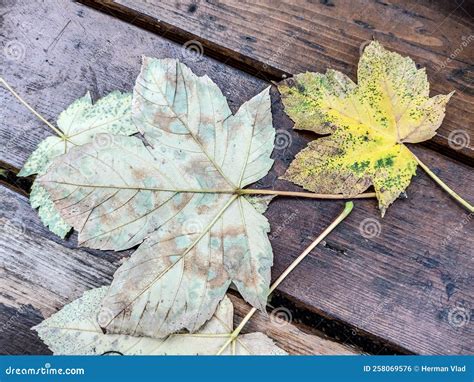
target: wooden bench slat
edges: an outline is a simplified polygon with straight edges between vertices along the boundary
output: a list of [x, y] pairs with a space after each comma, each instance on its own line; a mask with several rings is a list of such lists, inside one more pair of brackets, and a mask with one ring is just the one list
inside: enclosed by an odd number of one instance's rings
[[[380, 219], [374, 200], [357, 201], [354, 213], [327, 239], [326, 246], [319, 246], [278, 290], [278, 295], [299, 306], [310, 317], [321, 316], [359, 331], [366, 336], [408, 352], [423, 353], [474, 353], [472, 324], [454, 328], [448, 321], [449, 313], [460, 306], [470, 313], [474, 304], [472, 291], [474, 287], [472, 253], [474, 242], [472, 219], [464, 223], [468, 215], [420, 170], [407, 191], [409, 199], [397, 201], [388, 211], [385, 219]], [[3, 21], [4, 35], [23, 43], [29, 48], [20, 62], [6, 61], [2, 75], [42, 113], [52, 121], [63, 108], [90, 88], [96, 99], [114, 89], [130, 90], [139, 70], [141, 53], [159, 57], [183, 58], [180, 46], [153, 34], [78, 4], [61, 0], [61, 10], [51, 3], [37, 4], [18, 0], [14, 7], [7, 5]], [[280, 274], [303, 249], [330, 223], [343, 207], [343, 203], [281, 198], [274, 201], [267, 212], [272, 228], [271, 238], [275, 256], [274, 277]], [[0, 155], [0, 160], [13, 167], [19, 168], [41, 139], [51, 133], [4, 91], [0, 91], [2, 106], [0, 113], [0, 138], [4, 143], [7, 136], [19, 136]], [[223, 89], [234, 110], [243, 102], [267, 86], [265, 82], [204, 56], [197, 60], [183, 60], [201, 75], [206, 73]], [[292, 123], [284, 113], [278, 98], [274, 97], [273, 111], [275, 128], [281, 133], [292, 137], [288, 147], [274, 150], [275, 164], [271, 173], [258, 184], [264, 188], [288, 189], [293, 186], [278, 180], [296, 153], [314, 136], [291, 131]], [[474, 199], [472, 186], [474, 179], [472, 168], [423, 147], [414, 148], [415, 153], [454, 189], [472, 203]], [[21, 220], [44, 240], [69, 248], [80, 256], [102, 256], [116, 266], [125, 254], [76, 249], [74, 237], [64, 242], [52, 236], [38, 221], [36, 212], [22, 203]], [[381, 227], [380, 236], [370, 239], [363, 238], [359, 229], [360, 223], [369, 218], [377, 221]], [[27, 33], [16, 26], [33, 23]], [[115, 39], [121, 43], [120, 48], [109, 43]], [[3, 199], [2, 206], [7, 204], [9, 199]], [[39, 41], [29, 46], [29, 41]]]
[[[330, 355], [341, 355], [360, 354], [360, 351], [348, 344], [339, 343], [332, 340], [326, 339], [322, 333], [308, 326], [300, 324], [296, 325], [292, 323], [293, 318], [292, 312], [284, 307], [276, 307], [268, 309], [270, 314], [266, 316], [258, 310], [242, 331], [246, 333], [257, 332], [263, 332], [274, 340], [276, 344], [291, 354], [306, 355], [317, 355], [321, 354]], [[229, 296], [234, 304], [235, 317], [236, 326], [247, 313], [249, 309], [249, 305], [240, 298], [231, 293]]]
[[[54, 4], [42, 5], [19, 1], [16, 5], [5, 6], [0, 42], [2, 47], [11, 44], [20, 52], [17, 59], [4, 55], [0, 75], [45, 118], [54, 124], [59, 114], [75, 100], [90, 91], [94, 101], [114, 90], [131, 91], [140, 70], [142, 54], [159, 58], [174, 57], [183, 61], [199, 75], [207, 74], [220, 84], [234, 112], [251, 95], [255, 95], [269, 85], [264, 81], [208, 58], [196, 60], [187, 56], [181, 46], [133, 26], [97, 12], [80, 4], [61, 0], [61, 10]], [[0, 85], [0, 161], [3, 165], [19, 169], [42, 139], [54, 133], [34, 116]]]
[[[299, 0], [277, 1], [202, 1], [188, 0], [176, 2], [137, 0], [80, 0], [103, 11], [110, 12], [182, 43], [188, 40], [196, 39], [202, 43], [206, 54], [219, 56], [223, 62], [230, 61], [242, 65], [249, 71], [266, 79], [281, 79], [282, 75], [293, 74], [306, 71], [324, 71], [330, 67], [349, 75], [354, 81], [361, 47], [374, 38], [380, 41], [388, 48], [411, 57], [422, 67], [426, 67], [431, 86], [432, 94], [446, 94], [453, 90], [457, 90], [448, 106], [445, 121], [434, 138], [424, 144], [474, 166], [474, 86], [472, 80], [472, 34], [473, 22], [464, 8], [466, 4], [441, 4], [426, 0], [416, 2], [405, 0], [387, 2], [366, 0], [346, 1], [307, 1]], [[469, 143], [461, 149], [454, 149], [449, 143], [449, 134], [453, 132]]]
[[[91, 254], [79, 249], [71, 249], [44, 236], [45, 232], [37, 218], [31, 218], [27, 199], [0, 186], [0, 201], [11, 206], [13, 202], [18, 209], [8, 208], [3, 210], [0, 216], [0, 262], [2, 270], [0, 276], [1, 291], [0, 298], [0, 320], [1, 324], [0, 354], [39, 354], [50, 353], [47, 348], [30, 328], [60, 309], [66, 304], [79, 297], [87, 290], [110, 283], [113, 273], [118, 265], [97, 254]], [[292, 353], [321, 354], [359, 354], [355, 349], [324, 338], [316, 330], [306, 334], [291, 322], [279, 326], [261, 314], [256, 314], [246, 331], [261, 331], [275, 339], [279, 346]], [[240, 297], [232, 296], [237, 321], [251, 309]]]

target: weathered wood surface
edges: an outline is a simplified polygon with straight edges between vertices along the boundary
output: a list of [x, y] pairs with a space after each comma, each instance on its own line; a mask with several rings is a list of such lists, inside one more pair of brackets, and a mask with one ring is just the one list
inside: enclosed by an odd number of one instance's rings
[[[367, 347], [374, 353], [395, 350], [419, 353], [474, 353], [474, 326], [468, 321], [455, 324], [452, 314], [460, 312], [472, 318], [474, 279], [473, 264], [474, 232], [472, 219], [425, 175], [420, 172], [408, 190], [408, 199], [397, 201], [383, 220], [379, 218], [375, 200], [357, 201], [353, 214], [328, 239], [325, 246], [319, 246], [278, 290], [278, 295], [303, 311], [307, 324], [325, 329], [319, 318], [324, 317], [329, 326], [339, 324], [355, 334], [342, 337], [340, 341], [359, 344], [368, 342], [385, 345]], [[2, 48], [9, 41], [17, 41], [25, 46], [24, 57], [17, 61], [9, 59], [2, 62], [2, 75], [43, 114], [51, 121], [72, 101], [90, 89], [96, 99], [114, 89], [130, 90], [138, 73], [141, 53], [159, 57], [179, 57], [200, 74], [206, 73], [222, 88], [234, 110], [243, 102], [267, 86], [266, 82], [204, 56], [195, 60], [183, 53], [181, 47], [163, 38], [78, 4], [60, 1], [61, 10], [54, 4], [9, 0], [2, 10]], [[272, 228], [271, 239], [275, 254], [274, 278], [330, 223], [342, 208], [343, 203], [290, 199], [276, 199], [267, 212]], [[51, 132], [4, 91], [0, 91], [2, 106], [0, 113], [0, 161], [10, 167], [19, 168], [40, 141]], [[314, 136], [291, 132], [292, 123], [283, 113], [278, 97], [273, 93], [274, 124], [278, 132], [277, 148], [274, 153], [275, 165], [271, 173], [258, 185], [265, 188], [286, 189], [292, 187], [288, 183], [278, 180], [294, 156]], [[423, 147], [413, 149], [439, 176], [470, 201], [474, 201], [472, 168]], [[93, 274], [95, 265], [86, 256], [100, 256], [97, 251], [75, 249], [74, 237], [65, 243], [49, 235], [44, 240], [67, 247], [90, 266], [89, 273]], [[371, 223], [380, 228], [377, 237], [365, 238], [362, 234], [362, 222]], [[54, 303], [56, 308], [78, 296], [69, 289], [73, 295], [64, 296]], [[124, 254], [103, 253], [105, 259], [115, 264]], [[31, 333], [18, 330], [17, 337], [24, 347]], [[32, 210], [21, 215], [21, 219], [36, 219], [36, 213]], [[28, 265], [18, 266], [18, 274], [29, 271]], [[23, 245], [22, 250], [28, 256], [28, 248]], [[30, 322], [21, 321], [24, 329]], [[17, 250], [15, 257], [24, 256]], [[104, 276], [102, 284], [110, 280]], [[27, 29], [20, 27], [31, 24]]]
[[[292, 0], [236, 1], [232, 0], [216, 1], [183, 0], [178, 2], [138, 0], [80, 0], [104, 11], [113, 12], [126, 20], [139, 24], [182, 43], [188, 40], [197, 40], [202, 44], [205, 53], [220, 57], [224, 62], [228, 61], [240, 63], [249, 71], [266, 79], [281, 79], [281, 76], [307, 71], [324, 71], [328, 68], [340, 70], [355, 80], [359, 53], [368, 41], [376, 38], [388, 48], [412, 57], [421, 67], [426, 67], [433, 95], [457, 90], [448, 107], [445, 121], [435, 137], [426, 144], [474, 165], [474, 84], [472, 80], [473, 70], [474, 42], [472, 8], [468, 1], [456, 2], [420, 0], [416, 1], [406, 0], [381, 1], [375, 0], [325, 0], [318, 1]], [[456, 137], [467, 144], [460, 149], [448, 143]]]
[[[89, 91], [95, 100], [113, 90], [131, 91], [140, 69], [142, 55], [179, 58], [200, 75], [208, 74], [215, 80], [227, 86], [224, 92], [233, 111], [248, 98], [248, 94], [256, 94], [268, 85], [263, 81], [212, 60], [202, 59], [194, 61], [181, 46], [130, 25], [100, 14], [84, 6], [63, 0], [53, 4], [46, 3], [11, 0], [2, 2], [0, 21], [1, 29], [1, 75], [44, 117], [54, 123], [60, 112], [76, 99]], [[32, 151], [43, 138], [54, 133], [30, 113], [9, 93], [0, 88], [0, 103], [2, 107], [0, 119], [0, 162], [20, 169]], [[6, 55], [8, 45], [13, 50], [10, 55]]]
[[[0, 201], [3, 207], [0, 216], [0, 259], [1, 269], [0, 280], [1, 284], [0, 305], [0, 354], [41, 354], [50, 353], [47, 348], [30, 328], [57, 311], [87, 290], [110, 283], [113, 273], [119, 264], [118, 259], [88, 253], [80, 249], [70, 249], [67, 242], [55, 239], [51, 241], [51, 236], [36, 216], [32, 216], [27, 199], [0, 186]], [[295, 326], [290, 320], [284, 321], [266, 318], [260, 313], [253, 318], [246, 331], [261, 331], [273, 338], [280, 347], [293, 354], [357, 354], [356, 350], [348, 346], [323, 338], [322, 334], [310, 328]], [[239, 297], [231, 295], [234, 305], [236, 322], [249, 311], [250, 307]]]
[[[348, 344], [339, 343], [329, 339], [325, 338], [323, 333], [309, 326], [300, 323], [296, 325], [292, 323], [294, 318], [291, 310], [283, 306], [272, 306], [270, 303], [267, 316], [258, 311], [243, 329], [243, 333], [262, 332], [274, 340], [276, 344], [291, 354], [308, 355], [320, 355], [318, 354], [333, 355], [360, 354], [360, 351]], [[234, 305], [235, 315], [234, 322], [237, 326], [249, 310], [249, 305], [241, 298], [233, 294], [228, 294]]]

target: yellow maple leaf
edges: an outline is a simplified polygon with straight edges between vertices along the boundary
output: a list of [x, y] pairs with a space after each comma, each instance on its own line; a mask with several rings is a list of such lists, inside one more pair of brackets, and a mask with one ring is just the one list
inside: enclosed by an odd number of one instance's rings
[[415, 143], [427, 140], [434, 136], [445, 115], [445, 106], [453, 93], [429, 97], [429, 83], [424, 69], [418, 70], [412, 59], [386, 50], [377, 42], [373, 42], [366, 47], [359, 62], [357, 86], [346, 74], [329, 69], [326, 74], [306, 72], [284, 81], [278, 85], [286, 111], [295, 123], [294, 129], [302, 129], [330, 135], [313, 141], [296, 156], [283, 178], [317, 193], [340, 193], [349, 197], [359, 194], [370, 186], [374, 186], [383, 216], [388, 206], [405, 190], [416, 171], [417, 159], [403, 143]]

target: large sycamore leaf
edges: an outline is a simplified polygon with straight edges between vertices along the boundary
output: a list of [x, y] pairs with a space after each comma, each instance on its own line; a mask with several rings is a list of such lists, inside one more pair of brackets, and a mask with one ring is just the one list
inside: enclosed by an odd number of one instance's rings
[[279, 86], [285, 110], [295, 123], [294, 128], [308, 130], [321, 134], [332, 134], [312, 142], [298, 154], [283, 177], [316, 193], [341, 193], [347, 196], [355, 196], [373, 185], [379, 201], [379, 206], [383, 215], [387, 207], [405, 190], [416, 170], [417, 162], [404, 143], [415, 143], [430, 139], [434, 136], [445, 115], [445, 106], [452, 94], [429, 97], [429, 85], [424, 68], [419, 71], [411, 59], [386, 50], [377, 42], [373, 42], [365, 48], [358, 65], [358, 84], [353, 83], [345, 74], [329, 69], [326, 74], [306, 72], [284, 81]]
[[236, 115], [232, 114], [221, 91], [207, 76], [197, 77], [189, 68], [175, 60], [145, 58], [134, 89], [132, 112], [134, 122], [146, 140], [146, 144], [136, 137], [115, 136], [105, 149], [89, 144], [73, 148], [66, 154], [56, 159], [39, 181], [49, 192], [62, 217], [79, 231], [79, 244], [93, 248], [122, 250], [142, 243], [131, 257], [116, 271], [112, 285], [103, 302], [103, 310], [109, 312], [110, 320], [102, 325], [110, 333], [163, 337], [182, 329], [194, 332], [211, 317], [230, 284], [234, 283], [246, 301], [261, 310], [265, 309], [273, 257], [267, 234], [270, 228], [267, 219], [252, 206], [238, 191], [267, 174], [273, 162], [270, 158], [274, 140], [268, 88], [241, 106]]
[[[131, 103], [132, 95], [114, 91], [93, 104], [89, 93], [74, 102], [59, 115], [57, 122], [59, 129], [64, 133], [66, 137], [51, 136], [42, 141], [36, 150], [31, 154], [18, 175], [27, 176], [34, 174], [43, 174], [53, 159], [67, 152], [70, 148], [92, 142], [97, 134], [103, 133], [131, 135], [138, 132], [131, 119]], [[70, 231], [71, 226], [64, 221], [59, 214], [45, 189], [35, 181], [30, 191], [30, 200], [32, 207], [39, 209], [39, 215], [44, 224], [54, 233], [63, 238]], [[102, 141], [96, 141], [96, 145], [107, 145], [109, 136], [103, 136]]]
[[[224, 297], [213, 316], [206, 324], [195, 333], [179, 333], [170, 335], [163, 339], [115, 334], [104, 334], [99, 324], [104, 318], [100, 312], [100, 303], [107, 293], [108, 287], [102, 287], [85, 292], [83, 296], [67, 305], [58, 312], [34, 327], [43, 342], [52, 350], [55, 355], [100, 355], [110, 353], [116, 353], [126, 355], [215, 355], [230, 337], [233, 329], [233, 305], [228, 297]], [[221, 354], [248, 355], [283, 355], [287, 353], [275, 345], [271, 339], [261, 332], [239, 335], [235, 341], [235, 347], [230, 346]]]

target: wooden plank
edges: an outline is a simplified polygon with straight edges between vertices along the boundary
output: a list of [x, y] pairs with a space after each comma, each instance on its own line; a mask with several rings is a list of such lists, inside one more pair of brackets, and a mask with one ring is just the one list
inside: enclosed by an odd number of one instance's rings
[[[390, 340], [408, 350], [424, 354], [474, 354], [474, 328], [470, 320], [474, 312], [474, 264], [473, 260], [474, 236], [473, 215], [453, 205], [453, 201], [421, 171], [407, 191], [408, 199], [398, 200], [383, 219], [378, 216], [375, 203], [371, 201], [356, 201], [355, 211], [328, 239], [325, 247], [318, 247], [281, 287], [280, 291], [306, 307], [311, 303], [318, 307], [316, 312], [331, 319], [353, 322], [357, 328]], [[311, 202], [307, 200], [275, 200], [267, 212], [274, 234], [272, 242], [277, 259], [273, 271], [275, 275], [283, 271], [291, 261], [338, 212], [343, 206], [328, 202]], [[455, 181], [457, 189], [472, 201], [474, 173], [470, 168], [453, 160], [434, 155], [429, 150], [419, 147], [412, 150], [443, 178], [460, 171], [462, 175]], [[282, 181], [270, 182], [265, 186], [282, 189]], [[274, 176], [282, 174], [286, 165], [281, 165]], [[374, 227], [373, 237], [367, 232]]]
[[[300, 323], [296, 326], [293, 322], [293, 316], [292, 311], [284, 307], [269, 307], [269, 315], [265, 315], [258, 311], [244, 328], [243, 332], [247, 333], [256, 332], [261, 332], [274, 339], [276, 344], [291, 354], [304, 355], [339, 355], [360, 354], [360, 350], [347, 344], [342, 344], [329, 339], [321, 332], [309, 326]], [[228, 294], [234, 304], [235, 314], [235, 324], [237, 325], [250, 309], [243, 299], [233, 294]]]
[[[369, 340], [380, 341], [383, 345], [371, 348], [373, 352], [383, 351], [384, 346], [406, 352], [425, 353], [473, 353], [473, 325], [453, 326], [449, 319], [460, 308], [469, 313], [474, 305], [472, 251], [474, 240], [472, 219], [425, 175], [415, 177], [407, 192], [409, 199], [397, 201], [383, 220], [379, 219], [375, 201], [358, 201], [351, 217], [319, 248], [305, 262], [278, 290], [278, 295], [297, 305], [309, 318], [307, 323], [314, 325], [315, 317], [323, 316], [330, 322], [356, 331]], [[3, 75], [43, 113], [53, 120], [57, 113], [92, 85], [96, 98], [115, 88], [131, 89], [134, 76], [138, 73], [140, 51], [156, 56], [182, 57], [179, 45], [80, 5], [66, 2], [60, 12], [50, 4], [35, 4], [19, 1], [13, 6], [7, 6], [3, 24], [9, 40], [28, 41], [43, 38], [43, 42], [28, 47], [27, 57], [17, 65], [7, 62]], [[267, 214], [272, 227], [271, 239], [275, 255], [274, 276], [278, 275], [306, 245], [324, 229], [342, 208], [342, 203], [278, 198], [271, 206]], [[6, 93], [1, 91], [0, 131], [5, 135], [23, 131], [24, 137], [13, 142], [0, 159], [18, 168], [48, 131]], [[193, 61], [188, 58], [186, 62], [199, 74], [207, 73], [226, 93], [233, 109], [265, 87], [267, 83], [205, 57]], [[257, 185], [265, 188], [286, 189], [291, 187], [288, 183], [278, 180], [296, 153], [314, 136], [291, 132], [291, 123], [282, 110], [278, 98], [274, 97], [273, 111], [274, 123], [281, 139], [288, 139], [288, 144], [280, 144], [274, 153], [275, 165], [270, 174]], [[424, 148], [414, 150], [446, 182], [473, 203], [474, 199], [472, 186], [474, 175], [471, 168]], [[362, 236], [359, 226], [367, 219], [375, 219], [382, 229], [378, 236], [368, 239]], [[34, 26], [28, 34], [13, 25], [33, 22]], [[122, 44], [120, 50], [106, 41], [118, 38]], [[119, 261], [122, 254], [104, 253], [104, 256], [117, 256], [109, 261]], [[55, 41], [55, 48], [46, 54], [43, 50]], [[61, 244], [75, 248], [74, 238]], [[31, 211], [22, 215], [36, 220], [36, 214]], [[58, 40], [54, 38], [68, 25]], [[98, 256], [98, 251], [83, 251]], [[358, 344], [355, 337], [347, 340]], [[93, 64], [94, 52], [99, 52]]]
[[[57, 311], [64, 305], [81, 296], [84, 291], [96, 287], [110, 283], [113, 273], [118, 265], [106, 258], [77, 249], [70, 249], [65, 245], [49, 238], [50, 234], [43, 228], [37, 217], [32, 217], [25, 198], [0, 186], [0, 202], [8, 207], [1, 211], [0, 240], [0, 262], [2, 271], [0, 275], [1, 290], [0, 299], [0, 354], [44, 354], [50, 352], [30, 328]], [[274, 338], [278, 345], [291, 353], [300, 354], [358, 354], [355, 349], [324, 338], [321, 333], [303, 326], [302, 329], [290, 322], [281, 323], [265, 318], [263, 314], [257, 314], [246, 331], [261, 331]], [[251, 309], [240, 297], [232, 296], [237, 321]], [[13, 203], [18, 208], [12, 208]]]
[[[249, 94], [256, 94], [268, 85], [263, 81], [207, 58], [193, 60], [181, 47], [155, 35], [96, 12], [82, 5], [62, 0], [55, 3], [42, 5], [22, 0], [2, 5], [2, 32], [0, 36], [0, 46], [2, 53], [1, 75], [45, 118], [54, 123], [59, 113], [75, 100], [90, 91], [94, 100], [114, 90], [131, 91], [135, 80], [139, 73], [142, 55], [179, 58], [200, 75], [208, 74], [221, 84], [226, 84], [225, 93], [234, 112], [244, 102]], [[6, 167], [20, 168], [32, 151], [42, 139], [53, 133], [30, 113], [0, 85], [0, 143], [0, 162]], [[3, 55], [9, 46], [12, 54]]]
[[[267, 79], [277, 80], [287, 75], [307, 71], [324, 71], [328, 68], [340, 70], [355, 80], [357, 64], [361, 48], [372, 39], [378, 39], [388, 48], [411, 57], [422, 67], [426, 67], [433, 95], [457, 90], [448, 107], [445, 121], [434, 138], [424, 144], [474, 165], [474, 84], [472, 80], [472, 59], [474, 54], [472, 29], [474, 25], [467, 2], [445, 2], [397, 0], [392, 1], [356, 0], [306, 1], [302, 0], [272, 1], [204, 1], [186, 0], [177, 2], [137, 0], [81, 0], [85, 3], [107, 12], [113, 12], [124, 19], [181, 42], [196, 40], [201, 43], [206, 54], [218, 56], [225, 62], [242, 66], [248, 71]], [[461, 147], [448, 143], [455, 142], [454, 136], [464, 143]]]

